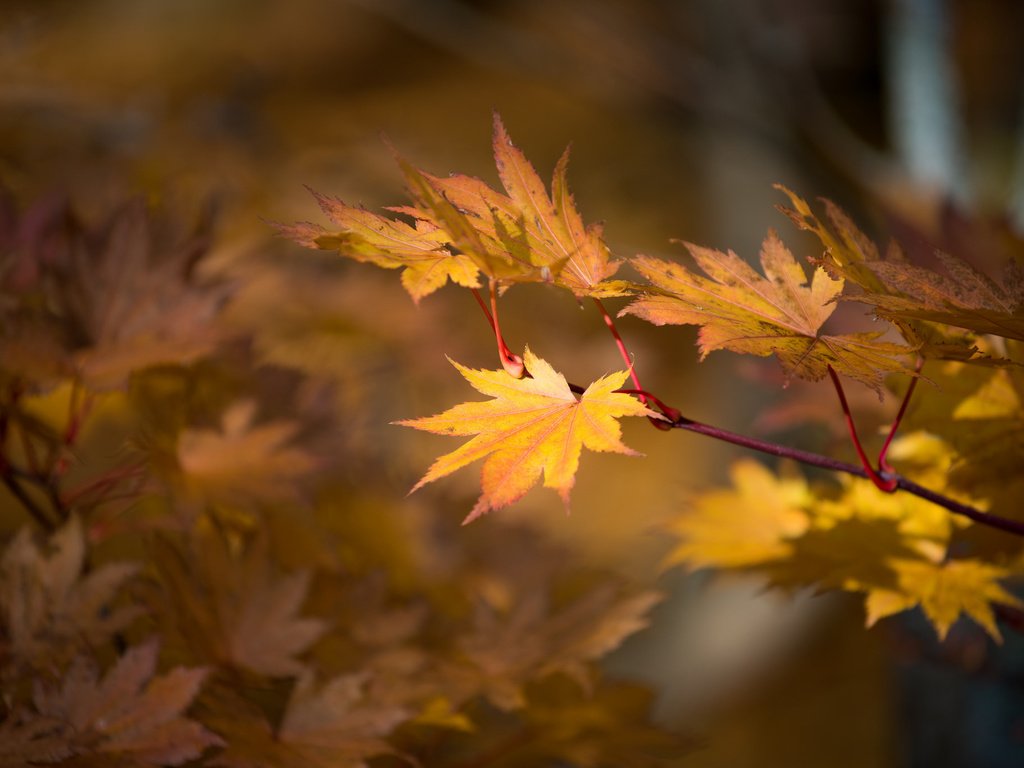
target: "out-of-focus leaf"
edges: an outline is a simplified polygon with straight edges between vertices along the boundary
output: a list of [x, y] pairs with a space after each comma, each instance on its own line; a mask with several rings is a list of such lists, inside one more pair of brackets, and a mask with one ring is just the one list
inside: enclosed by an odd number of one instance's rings
[[723, 567], [743, 567], [785, 558], [793, 553], [793, 540], [805, 533], [811, 523], [807, 509], [814, 503], [814, 497], [803, 477], [797, 474], [779, 478], [755, 460], [744, 460], [734, 464], [731, 470], [733, 488], [709, 491], [696, 497], [691, 505], [669, 524], [669, 531], [679, 539], [669, 555], [666, 564], [685, 563], [694, 568], [710, 566]]
[[[411, 713], [392, 704], [375, 701], [367, 690], [365, 675], [340, 675], [322, 685], [317, 685], [311, 673], [306, 672], [299, 678], [288, 701], [278, 728], [274, 730], [259, 713], [248, 711], [242, 702], [231, 703], [231, 698], [222, 698], [214, 713], [216, 729], [226, 738], [226, 749], [208, 764], [228, 768], [364, 768], [367, 758], [396, 752], [385, 738], [395, 727], [411, 717]], [[240, 716], [234, 719], [224, 715], [231, 710], [237, 710]]]
[[155, 676], [158, 646], [155, 640], [129, 649], [101, 680], [94, 664], [85, 657], [78, 657], [72, 664], [59, 687], [37, 686], [33, 698], [36, 710], [65, 733], [76, 753], [109, 756], [110, 761], [126, 758], [141, 766], [176, 766], [198, 757], [209, 747], [222, 744], [221, 740], [197, 722], [184, 716], [185, 711], [195, 697], [206, 675], [206, 670], [178, 667], [162, 675]]
[[127, 626], [139, 613], [138, 607], [113, 605], [116, 595], [127, 580], [137, 573], [139, 567], [132, 563], [108, 563], [83, 574], [87, 546], [78, 516], [74, 516], [47, 541], [48, 552], [38, 548], [28, 527], [23, 528], [9, 544], [0, 561], [0, 624], [2, 631], [0, 646], [17, 664], [36, 669], [48, 668], [82, 647], [96, 646]]
[[153, 546], [153, 557], [168, 590], [163, 610], [169, 627], [180, 633], [193, 654], [201, 658], [242, 668], [270, 677], [299, 675], [305, 667], [296, 657], [306, 651], [327, 629], [325, 621], [299, 615], [308, 592], [310, 574], [304, 570], [282, 575], [275, 574], [265, 546], [255, 543], [240, 555], [234, 554], [213, 535], [197, 540], [190, 555], [168, 540]]
[[459, 643], [460, 650], [472, 667], [481, 693], [499, 708], [509, 710], [525, 706], [523, 687], [526, 680], [542, 678], [557, 672], [568, 675], [582, 688], [589, 689], [592, 679], [588, 664], [618, 647], [625, 638], [647, 626], [647, 612], [663, 598], [661, 594], [651, 591], [630, 592], [606, 584], [590, 589], [568, 604], [557, 607], [546, 593], [540, 590], [516, 596], [512, 605], [504, 607], [485, 600], [478, 600], [472, 630]]
[[976, 559], [947, 560], [940, 562], [899, 559], [889, 563], [896, 574], [898, 589], [874, 589], [869, 591], [866, 601], [868, 626], [879, 619], [919, 605], [935, 628], [940, 639], [944, 639], [953, 623], [963, 614], [972, 618], [999, 642], [1002, 638], [996, 623], [992, 602], [1024, 609], [1024, 603], [1000, 585], [999, 581], [1011, 576], [1010, 570]]
[[200, 494], [215, 498], [240, 498], [285, 499], [294, 496], [296, 481], [310, 473], [318, 464], [305, 449], [294, 444], [299, 427], [295, 422], [281, 421], [253, 424], [257, 404], [249, 399], [232, 404], [223, 414], [221, 430], [188, 429], [180, 435], [177, 448], [178, 459], [186, 486]]

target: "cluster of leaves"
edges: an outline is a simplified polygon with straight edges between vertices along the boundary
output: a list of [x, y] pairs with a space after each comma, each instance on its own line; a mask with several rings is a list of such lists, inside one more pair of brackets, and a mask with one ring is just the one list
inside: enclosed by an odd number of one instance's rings
[[[822, 219], [795, 193], [780, 187], [793, 207], [782, 212], [820, 240], [824, 253], [809, 260], [810, 273], [772, 230], [760, 250], [760, 270], [735, 254], [686, 243], [693, 265], [642, 255], [627, 260], [646, 282], [613, 279], [623, 262], [611, 258], [598, 226], [585, 226], [566, 185], [567, 153], [558, 161], [549, 190], [495, 116], [493, 150], [503, 193], [467, 176], [433, 177], [398, 158], [412, 202], [380, 214], [315, 194], [333, 228], [312, 224], [280, 226], [281, 233], [301, 244], [391, 269], [401, 268], [405, 289], [417, 302], [450, 281], [474, 291], [498, 342], [502, 369], [484, 372], [454, 365], [473, 387], [493, 400], [460, 404], [436, 416], [400, 422], [416, 428], [473, 439], [433, 463], [416, 488], [483, 458], [482, 494], [466, 521], [519, 500], [541, 477], [567, 501], [582, 448], [627, 453], [616, 419], [644, 415], [660, 428], [694, 428], [694, 423], [643, 389], [603, 298], [629, 297], [621, 313], [661, 325], [697, 325], [701, 357], [719, 349], [778, 359], [787, 379], [833, 380], [863, 467], [831, 466], [872, 480], [851, 479], [813, 487], [790, 467], [780, 477], [747, 459], [734, 467], [734, 489], [697, 495], [671, 527], [679, 542], [668, 563], [757, 571], [785, 586], [813, 584], [865, 594], [868, 622], [920, 605], [942, 637], [961, 614], [968, 614], [998, 639], [995, 610], [1016, 611], [1024, 605], [1001, 584], [1022, 574], [1024, 555], [1016, 541], [979, 544], [972, 522], [998, 520], [1006, 530], [1024, 532], [1019, 510], [1022, 439], [1024, 272], [1019, 252], [1011, 253], [999, 283], [958, 258], [940, 252], [939, 269], [910, 263], [895, 243], [883, 254], [840, 208], [825, 200]], [[514, 284], [545, 282], [595, 302], [629, 369], [602, 377], [586, 389], [570, 384], [547, 362], [527, 351], [522, 358], [509, 350], [499, 328], [497, 297]], [[886, 385], [905, 391], [923, 375], [934, 387], [914, 402], [909, 418], [917, 429], [893, 443], [901, 408], [875, 464], [868, 460], [853, 426], [840, 376], [862, 383], [882, 397]], [[875, 317], [872, 331], [824, 328], [844, 301], [867, 305]], [[825, 467], [819, 457], [697, 425], [705, 433]], [[477, 289], [487, 280], [490, 310]], [[635, 388], [622, 389], [628, 376]]]
[[[600, 678], [597, 661], [646, 624], [657, 590], [587, 566], [530, 532], [510, 526], [497, 535], [466, 536], [455, 545], [442, 507], [397, 503], [393, 489], [398, 453], [357, 439], [359, 414], [379, 407], [370, 388], [355, 386], [379, 367], [396, 370], [411, 346], [365, 319], [366, 307], [336, 306], [338, 295], [370, 293], [357, 275], [248, 256], [231, 259], [212, 245], [207, 218], [191, 231], [136, 200], [98, 224], [76, 216], [64, 201], [44, 202], [22, 213], [7, 196], [0, 207], [0, 488], [0, 766], [163, 766], [187, 764], [252, 768], [383, 765], [663, 765], [687, 747], [679, 737], [649, 725], [650, 691]], [[625, 411], [642, 409], [611, 382], [593, 392], [594, 401], [622, 398]], [[282, 313], [296, 292], [306, 297], [300, 312]], [[326, 344], [344, 363], [310, 354]], [[574, 438], [593, 446], [604, 434]]]

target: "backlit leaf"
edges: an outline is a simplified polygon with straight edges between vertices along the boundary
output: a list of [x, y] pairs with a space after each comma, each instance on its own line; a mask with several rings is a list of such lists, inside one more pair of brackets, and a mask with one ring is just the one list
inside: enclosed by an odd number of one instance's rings
[[790, 198], [794, 209], [782, 209], [799, 227], [815, 234], [826, 248], [820, 262], [832, 276], [845, 278], [860, 289], [843, 297], [873, 306], [878, 315], [896, 322], [908, 340], [918, 346], [923, 356], [972, 361], [968, 343], [935, 328], [932, 324], [949, 325], [979, 334], [993, 334], [1007, 338], [1024, 339], [1024, 268], [1016, 262], [1007, 262], [999, 281], [994, 280], [959, 258], [939, 251], [935, 254], [945, 272], [910, 264], [894, 243], [882, 257], [874, 245], [833, 202], [823, 199], [829, 226], [820, 221], [805, 201], [785, 187], [776, 186]]
[[837, 335], [821, 335], [820, 328], [833, 312], [844, 282], [830, 279], [821, 268], [815, 270], [811, 280], [772, 230], [761, 247], [762, 276], [733, 252], [726, 253], [686, 244], [703, 275], [677, 263], [641, 256], [634, 259], [633, 264], [654, 286], [622, 311], [657, 324], [700, 324], [698, 342], [702, 357], [719, 348], [764, 357], [775, 353], [787, 373], [811, 380], [824, 378], [829, 364], [838, 372], [866, 384], [880, 393], [884, 374], [896, 372], [912, 373], [903, 360], [912, 351], [905, 346], [879, 341], [880, 332]]
[[278, 227], [281, 233], [309, 247], [335, 251], [353, 260], [367, 262], [389, 269], [403, 268], [401, 283], [416, 302], [444, 285], [448, 279], [467, 287], [479, 287], [478, 268], [469, 257], [452, 252], [447, 246], [452, 240], [449, 234], [421, 218], [410, 224], [398, 218], [382, 216], [359, 207], [351, 206], [338, 199], [313, 192], [322, 210], [338, 229], [330, 230], [311, 224]]
[[618, 270], [619, 262], [611, 258], [599, 224], [584, 225], [567, 184], [568, 149], [562, 156], [554, 171], [550, 192], [523, 153], [513, 145], [498, 115], [494, 115], [493, 156], [506, 193], [497, 192], [478, 179], [458, 174], [443, 178], [424, 173], [402, 158], [397, 158], [414, 205], [389, 209], [394, 213], [412, 218], [413, 224], [353, 207], [338, 200], [314, 193], [325, 213], [339, 229], [330, 231], [314, 224], [278, 225], [279, 232], [307, 247], [334, 250], [347, 257], [387, 268], [405, 267], [401, 282], [416, 301], [442, 286], [448, 279], [467, 287], [479, 287], [478, 273], [502, 282], [553, 282], [580, 296], [622, 296], [625, 287], [608, 279]]
[[397, 422], [403, 425], [444, 435], [475, 435], [467, 444], [437, 459], [413, 490], [483, 458], [482, 495], [465, 521], [469, 522], [491, 510], [498, 509], [519, 500], [544, 474], [544, 486], [557, 490], [567, 506], [582, 448], [636, 455], [622, 441], [617, 417], [654, 415], [632, 396], [614, 392], [624, 384], [629, 372], [614, 373], [593, 382], [579, 399], [571, 392], [565, 378], [527, 348], [523, 359], [533, 378], [514, 379], [502, 370], [493, 371], [468, 369], [453, 361], [453, 365], [479, 392], [494, 397], [491, 401], [463, 403], [435, 416]]

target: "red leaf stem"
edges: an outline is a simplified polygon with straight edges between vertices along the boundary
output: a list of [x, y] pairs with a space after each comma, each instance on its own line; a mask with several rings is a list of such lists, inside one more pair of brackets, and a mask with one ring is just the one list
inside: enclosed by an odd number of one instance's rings
[[477, 289], [472, 287], [471, 291], [488, 320], [495, 337], [500, 361], [504, 370], [517, 379], [528, 375], [521, 356], [511, 352], [506, 343], [501, 333], [498, 319], [496, 282], [490, 281], [490, 298], [491, 308], [490, 310]]
[[[881, 471], [892, 474], [896, 472], [887, 461], [887, 452], [907, 409], [909, 403], [917, 383], [919, 377], [916, 376], [911, 379], [897, 414], [890, 427], [889, 432], [881, 449], [878, 458], [878, 464]], [[919, 358], [914, 371], [919, 374], [924, 364], [924, 358]]]
[[[838, 376], [832, 366], [828, 365], [827, 369], [834, 385], [844, 414], [848, 430], [866, 476], [878, 488], [887, 493], [892, 493], [898, 488], [897, 478], [887, 473], [884, 477], [878, 473], [870, 463], [859, 439], [853, 419], [845, 394]], [[890, 438], [894, 432], [890, 431]], [[889, 445], [886, 441], [886, 450]]]

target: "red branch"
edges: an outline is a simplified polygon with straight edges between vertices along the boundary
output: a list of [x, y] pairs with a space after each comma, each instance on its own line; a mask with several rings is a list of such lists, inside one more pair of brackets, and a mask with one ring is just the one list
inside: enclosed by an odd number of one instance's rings
[[[793, 460], [803, 464], [867, 479], [871, 477], [865, 467], [840, 461], [830, 457], [747, 436], [691, 420], [681, 415], [678, 410], [667, 406], [648, 392], [642, 392], [667, 416], [669, 427], [689, 431], [771, 455]], [[982, 511], [933, 491], [895, 473], [887, 473], [884, 479], [893, 483], [893, 492], [901, 490], [940, 506], [951, 512], [968, 518], [977, 523], [1020, 536], [1024, 536], [1024, 522], [1005, 518]], [[642, 394], [633, 390], [617, 390], [622, 393], [638, 395]]]

